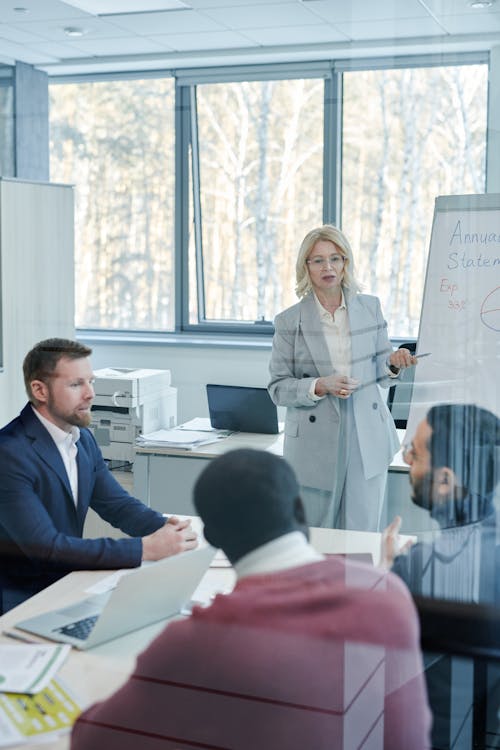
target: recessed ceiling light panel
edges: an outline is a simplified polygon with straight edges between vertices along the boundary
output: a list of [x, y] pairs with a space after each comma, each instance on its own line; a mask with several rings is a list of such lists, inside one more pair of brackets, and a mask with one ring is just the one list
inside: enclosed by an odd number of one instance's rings
[[181, 0], [65, 0], [66, 3], [94, 15], [116, 15], [134, 13], [175, 10], [184, 10], [190, 7], [188, 3]]
[[70, 37], [80, 37], [87, 33], [87, 30], [80, 27], [72, 27], [68, 26], [63, 29], [66, 35]]
[[469, 0], [469, 6], [476, 9], [480, 9], [490, 7], [494, 4], [494, 0]]

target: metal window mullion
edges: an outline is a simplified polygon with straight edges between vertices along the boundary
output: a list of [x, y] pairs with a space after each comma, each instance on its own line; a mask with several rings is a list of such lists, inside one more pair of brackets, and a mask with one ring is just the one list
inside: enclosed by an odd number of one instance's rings
[[334, 73], [331, 78], [325, 79], [324, 98], [324, 134], [323, 179], [323, 219], [324, 223], [340, 224], [341, 208], [342, 133], [341, 123], [342, 113], [342, 73]]
[[174, 257], [175, 279], [175, 322], [174, 327], [176, 332], [182, 331], [189, 318], [189, 286], [188, 263], [189, 241], [189, 141], [190, 137], [189, 98], [189, 91], [185, 88], [176, 84], [175, 97], [175, 246]]
[[203, 249], [202, 216], [201, 205], [201, 188], [199, 154], [198, 124], [196, 90], [196, 86], [190, 86], [190, 107], [191, 141], [192, 179], [194, 223], [195, 245], [196, 269], [197, 302], [198, 308], [198, 322], [206, 321], [205, 291], [204, 276]]

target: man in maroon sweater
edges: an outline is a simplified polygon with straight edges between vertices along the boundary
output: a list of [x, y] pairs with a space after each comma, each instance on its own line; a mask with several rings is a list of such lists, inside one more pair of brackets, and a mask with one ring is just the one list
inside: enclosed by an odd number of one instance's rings
[[429, 747], [430, 716], [422, 673], [417, 615], [405, 586], [394, 575], [335, 555], [326, 560], [310, 546], [296, 479], [290, 466], [282, 459], [261, 451], [238, 450], [214, 460], [201, 475], [195, 487], [195, 506], [205, 525], [205, 536], [212, 545], [222, 548], [234, 566], [239, 581], [231, 594], [217, 596], [210, 608], [196, 608], [189, 619], [171, 623], [140, 657], [128, 682], [109, 699], [88, 709], [76, 723], [72, 736], [72, 750], [103, 748], [111, 750], [192, 750], [202, 748], [217, 750], [350, 750], [363, 747], [384, 750], [422, 750]]

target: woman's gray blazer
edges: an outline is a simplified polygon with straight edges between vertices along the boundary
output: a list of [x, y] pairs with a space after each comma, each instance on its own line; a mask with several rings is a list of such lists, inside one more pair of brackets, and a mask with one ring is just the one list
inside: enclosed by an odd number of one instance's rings
[[[334, 485], [338, 447], [341, 440], [339, 398], [330, 395], [318, 401], [312, 401], [308, 395], [312, 380], [318, 377], [331, 375], [336, 366], [331, 361], [313, 294], [309, 294], [298, 303], [277, 315], [270, 367], [271, 378], [269, 392], [275, 404], [286, 407], [284, 454], [295, 470], [301, 485], [330, 491]], [[386, 471], [399, 447], [399, 443], [393, 420], [377, 385], [387, 387], [394, 381], [388, 376], [387, 359], [392, 351], [378, 297], [361, 294], [351, 294], [345, 288], [344, 293], [347, 307], [351, 337], [352, 368], [351, 375], [360, 381], [360, 385], [351, 397], [355, 423], [366, 479]]]

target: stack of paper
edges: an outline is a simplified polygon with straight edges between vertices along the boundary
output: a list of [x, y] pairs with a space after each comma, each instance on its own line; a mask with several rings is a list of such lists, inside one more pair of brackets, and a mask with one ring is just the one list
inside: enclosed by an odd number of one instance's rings
[[13, 645], [1, 643], [0, 648], [0, 748], [21, 744], [30, 744], [49, 740], [69, 731], [81, 709], [76, 700], [69, 690], [61, 681], [52, 678], [68, 655], [71, 647], [67, 645], [51, 645], [39, 644]]
[[205, 433], [208, 432], [218, 436], [219, 437], [227, 437], [235, 433], [233, 430], [223, 429], [218, 429], [211, 426], [211, 423], [209, 418], [196, 417], [178, 426], [178, 429], [185, 431], [188, 430], [192, 430]]
[[177, 428], [171, 429], [163, 429], [144, 435], [140, 435], [137, 439], [136, 444], [141, 447], [166, 447], [187, 450], [192, 450], [202, 445], [216, 442], [225, 436], [218, 433], [188, 430]]
[[21, 644], [2, 644], [0, 646], [0, 692], [35, 693], [45, 688], [65, 660], [71, 648], [69, 645]]
[[69, 732], [71, 728], [82, 709], [68, 688], [61, 681], [52, 680], [44, 690], [33, 695], [18, 693], [0, 693], [0, 748], [9, 747], [20, 744], [24, 746], [47, 742]]

